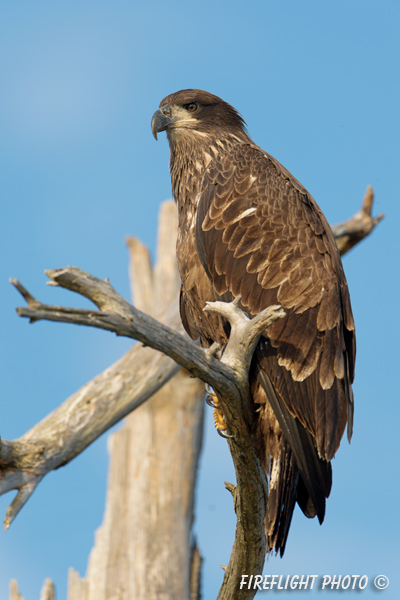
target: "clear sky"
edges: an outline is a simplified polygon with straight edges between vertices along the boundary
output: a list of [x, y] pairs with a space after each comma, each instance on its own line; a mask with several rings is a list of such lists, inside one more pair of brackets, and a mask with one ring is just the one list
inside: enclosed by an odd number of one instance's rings
[[[355, 391], [355, 427], [351, 447], [344, 441], [333, 463], [334, 485], [322, 528], [296, 510], [284, 559], [270, 558], [264, 571], [273, 574], [365, 574], [371, 579], [382, 573], [391, 579], [384, 598], [400, 597], [398, 500], [399, 494], [399, 326], [395, 311], [399, 304], [399, 42], [400, 6], [397, 0], [286, 0], [174, 2], [89, 0], [0, 2], [0, 205], [1, 217], [0, 312], [2, 332], [0, 434], [5, 439], [17, 438], [77, 389], [124, 353], [131, 343], [101, 331], [50, 323], [29, 324], [14, 313], [21, 300], [7, 279], [14, 276], [46, 303], [79, 304], [79, 299], [45, 285], [44, 269], [74, 264], [102, 278], [108, 276], [116, 289], [129, 298], [125, 235], [137, 235], [154, 251], [157, 213], [160, 202], [170, 196], [168, 145], [163, 134], [157, 144], [150, 133], [150, 119], [163, 96], [183, 88], [201, 88], [217, 94], [235, 106], [246, 119], [252, 139], [283, 163], [315, 197], [331, 223], [342, 221], [358, 210], [368, 183], [376, 192], [375, 212], [387, 215], [373, 235], [344, 259], [356, 321], [358, 349]], [[7, 533], [0, 530], [0, 598], [7, 598], [9, 578], [17, 578], [25, 600], [37, 600], [45, 576], [56, 582], [58, 600], [66, 599], [67, 569], [72, 566], [84, 575], [95, 531], [102, 521], [107, 467], [106, 435], [73, 462], [45, 478]], [[228, 563], [235, 523], [231, 499], [222, 482], [234, 478], [225, 442], [213, 431], [211, 409], [207, 409], [207, 427], [197, 500], [196, 530], [204, 560], [203, 594], [206, 600], [215, 597], [222, 579], [221, 563]], [[1, 518], [13, 496], [0, 497]], [[377, 598], [370, 584], [360, 598]]]

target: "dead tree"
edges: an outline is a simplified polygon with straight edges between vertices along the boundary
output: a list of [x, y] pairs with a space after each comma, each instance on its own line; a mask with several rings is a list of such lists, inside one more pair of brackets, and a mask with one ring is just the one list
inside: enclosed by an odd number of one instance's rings
[[[179, 285], [172, 231], [176, 224], [176, 213], [173, 203], [165, 203], [161, 212], [157, 263], [152, 270], [147, 249], [135, 239], [129, 239], [135, 308], [120, 296], [107, 281], [102, 281], [73, 267], [46, 272], [52, 284], [74, 291], [92, 300], [99, 310], [74, 309], [45, 305], [37, 300], [16, 280], [11, 281], [27, 301], [27, 306], [16, 311], [33, 322], [41, 319], [81, 324], [105, 329], [140, 341], [121, 359], [82, 388], [18, 440], [0, 442], [0, 494], [17, 488], [18, 492], [7, 511], [5, 523], [7, 529], [46, 473], [66, 464], [109, 428], [131, 412], [123, 428], [112, 436], [110, 444], [111, 462], [104, 522], [97, 532], [85, 580], [70, 569], [68, 600], [170, 599], [194, 600], [199, 597], [201, 556], [191, 535], [195, 478], [202, 436], [204, 381], [212, 386], [220, 401], [231, 436], [228, 441], [236, 471], [237, 485], [226, 484], [233, 495], [237, 521], [235, 541], [218, 598], [248, 599], [255, 596], [255, 590], [238, 590], [241, 573], [258, 574], [262, 572], [265, 556], [264, 517], [267, 499], [267, 481], [254, 452], [251, 433], [254, 416], [247, 384], [247, 374], [252, 354], [263, 329], [284, 314], [280, 307], [270, 307], [251, 320], [233, 303], [212, 303], [206, 308], [224, 315], [231, 322], [232, 332], [222, 360], [216, 358], [217, 347], [202, 350], [184, 334], [178, 313], [177, 293]], [[371, 218], [373, 192], [368, 188], [362, 208], [355, 216], [333, 228], [339, 249], [342, 255], [369, 234], [383, 216]], [[54, 599], [54, 585], [47, 579], [40, 596], [42, 600]], [[14, 580], [10, 588], [10, 600], [22, 600]]]

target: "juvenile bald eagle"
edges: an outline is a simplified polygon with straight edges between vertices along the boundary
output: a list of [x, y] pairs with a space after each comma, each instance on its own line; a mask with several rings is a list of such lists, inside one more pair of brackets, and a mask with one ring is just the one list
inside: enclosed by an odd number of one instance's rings
[[171, 94], [162, 100], [152, 119], [152, 131], [157, 140], [157, 133], [166, 130], [170, 146], [170, 168], [173, 193], [178, 205], [179, 217], [177, 256], [182, 283], [180, 305], [181, 316], [185, 329], [194, 340], [200, 338], [204, 347], [216, 342], [226, 344], [230, 327], [216, 314], [202, 312], [206, 302], [218, 300], [230, 301], [241, 294], [241, 308], [251, 317], [270, 305], [281, 304], [287, 315], [267, 329], [258, 346], [250, 369], [250, 387], [254, 403], [260, 407], [254, 437], [258, 455], [269, 480], [269, 499], [265, 523], [268, 550], [283, 553], [296, 500], [306, 517], [317, 517], [322, 524], [332, 481], [330, 462], [338, 448], [347, 422], [349, 441], [352, 433], [353, 411], [352, 383], [354, 376], [355, 352], [355, 330], [348, 289], [341, 261], [329, 224], [311, 195], [279, 162], [255, 144], [247, 134], [244, 120], [234, 108], [218, 97], [201, 90], [189, 89]]

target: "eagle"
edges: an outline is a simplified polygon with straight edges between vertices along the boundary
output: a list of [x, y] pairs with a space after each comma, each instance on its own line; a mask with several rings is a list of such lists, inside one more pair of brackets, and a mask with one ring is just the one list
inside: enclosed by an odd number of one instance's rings
[[220, 300], [229, 302], [240, 296], [240, 306], [251, 318], [270, 305], [281, 305], [287, 315], [266, 329], [255, 351], [249, 373], [249, 385], [256, 412], [254, 442], [259, 460], [267, 476], [269, 494], [265, 523], [267, 551], [283, 554], [296, 502], [306, 516], [323, 522], [326, 502], [332, 483], [331, 461], [337, 451], [346, 426], [349, 442], [352, 434], [354, 406], [352, 388], [355, 363], [355, 329], [348, 287], [341, 260], [330, 226], [313, 197], [278, 161], [254, 143], [247, 133], [245, 121], [235, 108], [213, 94], [197, 89], [185, 89], [164, 97], [151, 122], [153, 136], [165, 130], [170, 146], [170, 169], [173, 193], [178, 209], [177, 260], [181, 279], [180, 312], [184, 327], [193, 340], [199, 339], [204, 348], [216, 342], [222, 346], [229, 340], [230, 326], [221, 316], [203, 310], [207, 302]]

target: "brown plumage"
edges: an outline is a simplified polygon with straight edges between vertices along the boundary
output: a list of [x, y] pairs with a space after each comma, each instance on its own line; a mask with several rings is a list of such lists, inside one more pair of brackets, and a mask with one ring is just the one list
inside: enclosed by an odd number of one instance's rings
[[353, 420], [353, 399], [351, 387], [354, 378], [355, 346], [354, 324], [346, 279], [331, 229], [316, 202], [298, 181], [277, 161], [252, 142], [246, 132], [244, 121], [234, 108], [219, 98], [201, 90], [182, 90], [163, 99], [152, 120], [153, 134], [166, 130], [171, 150], [170, 168], [173, 192], [178, 205], [179, 217], [177, 256], [182, 282], [180, 309], [184, 326], [193, 339], [200, 338], [204, 347], [216, 341], [222, 344], [228, 340], [229, 328], [216, 314], [202, 312], [206, 302], [221, 299], [228, 301], [241, 294], [241, 307], [251, 316], [272, 304], [281, 304], [287, 316], [268, 328], [255, 353], [250, 372], [250, 387], [255, 404], [261, 405], [254, 435], [257, 451], [268, 478], [270, 489], [266, 522], [268, 549], [283, 553], [296, 500], [307, 517], [317, 516], [322, 523], [325, 512], [325, 501], [331, 490], [331, 460], [339, 446], [346, 424], [350, 440]]

